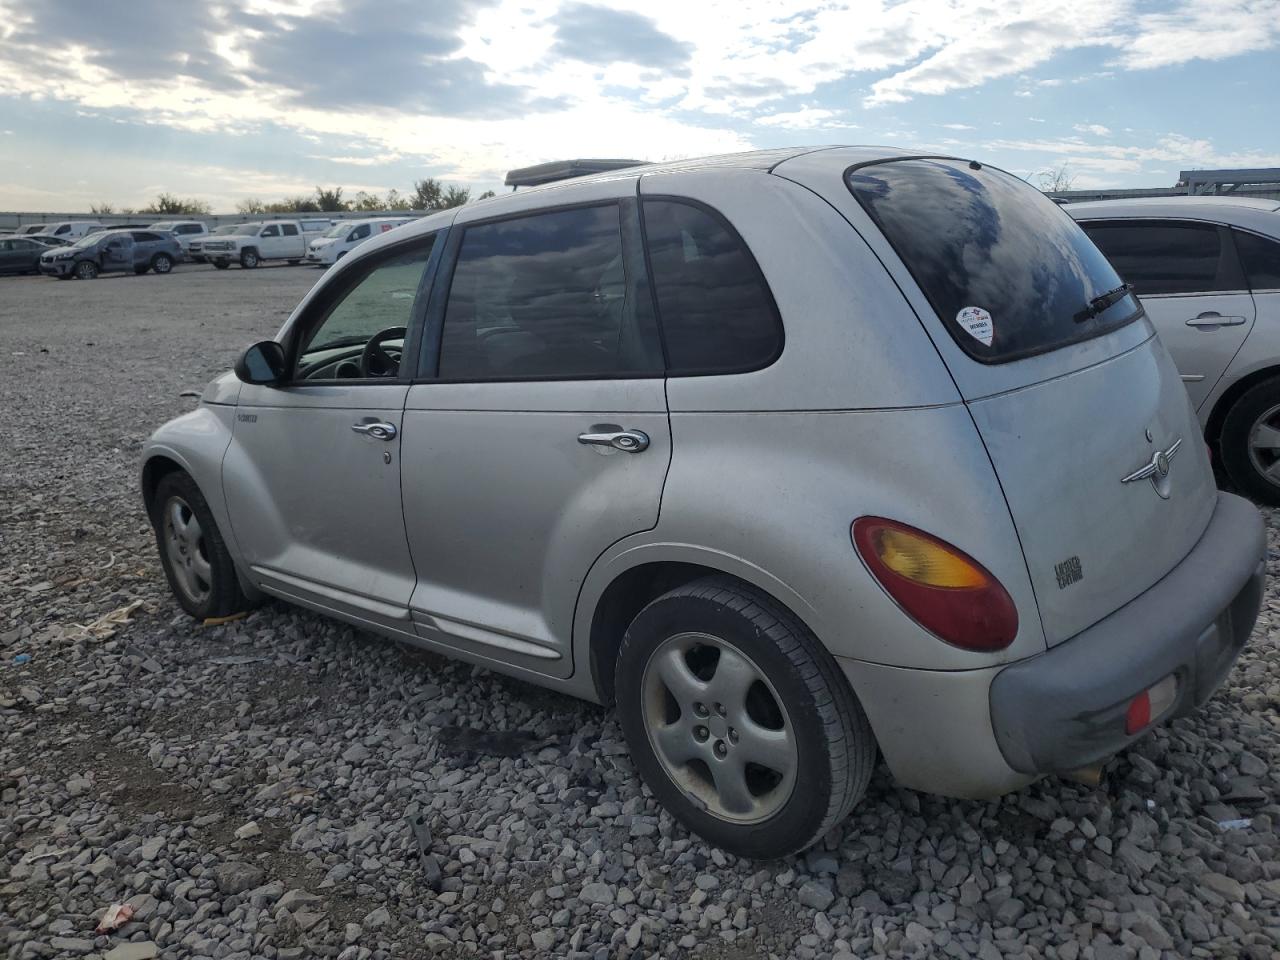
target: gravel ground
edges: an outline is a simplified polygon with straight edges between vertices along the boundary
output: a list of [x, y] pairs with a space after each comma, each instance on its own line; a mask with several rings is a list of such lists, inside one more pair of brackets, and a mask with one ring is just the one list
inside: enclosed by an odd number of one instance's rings
[[[676, 827], [639, 785], [612, 715], [598, 708], [373, 637], [322, 617], [275, 603], [227, 626], [200, 627], [169, 599], [136, 489], [136, 453], [151, 428], [191, 405], [178, 394], [230, 366], [239, 347], [271, 333], [318, 274], [307, 268], [265, 268], [253, 273], [184, 266], [172, 275], [61, 283], [39, 278], [0, 280], [0, 816], [0, 926], [7, 957], [410, 958], [436, 956], [710, 957], [1142, 957], [1280, 958], [1280, 855], [1276, 765], [1280, 758], [1280, 661], [1275, 642], [1277, 591], [1270, 593], [1252, 644], [1224, 688], [1197, 717], [1173, 723], [1113, 762], [1100, 790], [1049, 779], [995, 803], [956, 802], [897, 789], [882, 770], [856, 813], [807, 856], [763, 864], [729, 858]], [[111, 935], [93, 933], [107, 906], [128, 902], [134, 918]], [[1269, 516], [1275, 548], [1280, 517]]]

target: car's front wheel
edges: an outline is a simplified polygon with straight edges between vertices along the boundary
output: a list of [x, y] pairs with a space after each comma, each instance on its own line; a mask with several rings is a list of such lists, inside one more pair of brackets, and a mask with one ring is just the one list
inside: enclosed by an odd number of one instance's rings
[[84, 280], [88, 280], [95, 279], [99, 273], [99, 268], [95, 262], [88, 260], [82, 260], [76, 264], [74, 271], [76, 278]]
[[246, 250], [241, 253], [239, 262], [242, 268], [249, 269], [256, 268], [259, 264], [259, 256], [254, 250]]
[[1241, 492], [1259, 502], [1270, 505], [1280, 505], [1280, 377], [1261, 382], [1250, 388], [1233, 403], [1225, 416], [1218, 440], [1221, 463], [1232, 484]]
[[163, 476], [150, 503], [150, 517], [155, 533], [162, 565], [172, 591], [182, 608], [198, 619], [227, 616], [246, 609], [249, 604], [240, 586], [232, 559], [204, 497], [192, 477], [183, 471], [176, 471]]
[[766, 594], [729, 577], [709, 577], [672, 590], [646, 606], [627, 629], [615, 669], [615, 687], [619, 717], [634, 760], [647, 785], [670, 812], [692, 831], [732, 853], [753, 858], [772, 858], [795, 853], [815, 843], [847, 815], [866, 790], [878, 751], [868, 721], [831, 655], [796, 617]]

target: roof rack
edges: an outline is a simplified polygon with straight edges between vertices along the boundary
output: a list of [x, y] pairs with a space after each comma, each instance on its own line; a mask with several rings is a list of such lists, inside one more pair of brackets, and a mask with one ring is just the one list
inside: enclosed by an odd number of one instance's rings
[[572, 159], [554, 161], [512, 170], [506, 174], [505, 185], [515, 188], [533, 186], [591, 174], [604, 172], [642, 165], [644, 161], [625, 159]]

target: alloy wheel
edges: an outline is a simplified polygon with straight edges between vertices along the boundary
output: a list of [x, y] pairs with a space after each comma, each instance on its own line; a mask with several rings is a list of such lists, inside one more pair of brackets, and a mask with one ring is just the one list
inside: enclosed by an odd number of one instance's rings
[[649, 740], [657, 759], [673, 783], [715, 817], [738, 824], [764, 821], [784, 806], [794, 790], [798, 758], [794, 729], [779, 695], [761, 669], [747, 655], [723, 639], [702, 633], [684, 633], [668, 638], [656, 648], [646, 664], [642, 684], [642, 709]]
[[1248, 437], [1248, 451], [1251, 462], [1262, 478], [1280, 487], [1280, 405], [1275, 405], [1263, 412], [1255, 421], [1250, 430]]
[[212, 589], [212, 569], [199, 520], [187, 502], [179, 496], [172, 496], [165, 503], [163, 517], [163, 533], [167, 557], [177, 585], [191, 602], [201, 605], [209, 596]]

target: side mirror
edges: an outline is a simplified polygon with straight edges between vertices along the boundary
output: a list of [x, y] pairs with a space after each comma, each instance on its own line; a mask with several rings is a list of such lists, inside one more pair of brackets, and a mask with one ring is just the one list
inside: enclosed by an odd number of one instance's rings
[[248, 348], [237, 361], [233, 370], [243, 383], [261, 385], [275, 385], [284, 378], [286, 365], [283, 347], [277, 342], [268, 340], [256, 343]]

